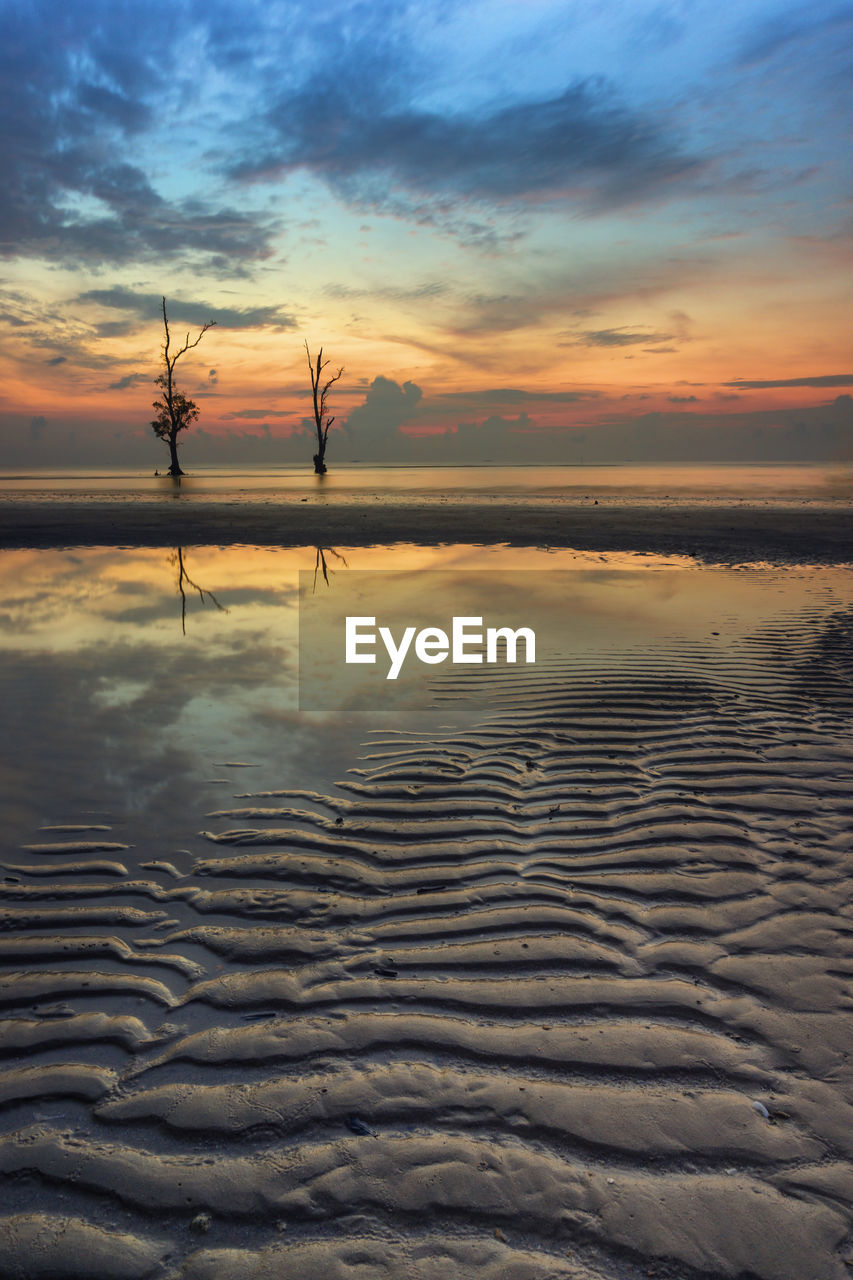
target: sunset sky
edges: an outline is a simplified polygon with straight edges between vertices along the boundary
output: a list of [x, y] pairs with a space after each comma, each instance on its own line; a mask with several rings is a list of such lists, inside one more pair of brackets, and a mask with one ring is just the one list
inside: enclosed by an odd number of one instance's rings
[[853, 6], [772, 0], [640, 2], [636, 0], [420, 0], [416, 3], [195, 0], [0, 0], [0, 146], [0, 465], [169, 464], [149, 425], [161, 337], [160, 295], [180, 336], [209, 319], [218, 324], [180, 365], [180, 385], [201, 407], [200, 423], [181, 441], [184, 463], [310, 459], [305, 338], [346, 368], [332, 407], [344, 432], [329, 441], [330, 458], [626, 460], [670, 454], [730, 456], [849, 457], [853, 431], [850, 335]]

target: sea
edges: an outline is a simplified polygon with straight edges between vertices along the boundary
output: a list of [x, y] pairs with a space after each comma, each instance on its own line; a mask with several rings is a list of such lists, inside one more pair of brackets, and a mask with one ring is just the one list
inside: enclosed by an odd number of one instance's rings
[[325, 495], [334, 500], [375, 495], [387, 500], [397, 495], [410, 500], [443, 497], [473, 501], [498, 495], [505, 500], [537, 498], [548, 501], [583, 499], [592, 495], [633, 502], [721, 502], [744, 501], [772, 503], [849, 501], [853, 495], [853, 463], [841, 462], [829, 465], [781, 464], [626, 464], [578, 466], [512, 465], [421, 467], [408, 466], [332, 465], [326, 476], [316, 477], [308, 467], [193, 467], [179, 479], [134, 468], [0, 469], [0, 499], [28, 498], [53, 499], [143, 500], [176, 491], [195, 500], [272, 502], [283, 496]]

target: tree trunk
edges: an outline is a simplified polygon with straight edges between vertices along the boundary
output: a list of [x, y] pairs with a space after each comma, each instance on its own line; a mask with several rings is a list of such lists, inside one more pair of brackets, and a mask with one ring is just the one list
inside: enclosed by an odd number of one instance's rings
[[184, 474], [179, 463], [176, 444], [176, 432], [169, 435], [169, 444], [171, 460], [171, 464], [169, 470], [169, 474], [173, 476], [179, 476]]
[[318, 451], [313, 457], [314, 469], [316, 475], [326, 474], [327, 470], [324, 460], [325, 448], [325, 444], [321, 444]]

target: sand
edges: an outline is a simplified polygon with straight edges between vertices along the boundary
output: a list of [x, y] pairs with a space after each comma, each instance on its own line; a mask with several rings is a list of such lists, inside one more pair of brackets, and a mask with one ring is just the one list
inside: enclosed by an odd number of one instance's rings
[[785, 505], [743, 502], [735, 505], [675, 503], [663, 505], [625, 501], [577, 502], [541, 501], [509, 502], [497, 496], [488, 501], [411, 501], [381, 498], [330, 501], [232, 502], [169, 500], [121, 501], [35, 501], [20, 499], [0, 503], [0, 547], [227, 545], [235, 543], [265, 546], [364, 546], [394, 543], [451, 543], [570, 547], [605, 551], [626, 550], [688, 555], [714, 562], [754, 561], [822, 563], [847, 562], [853, 559], [853, 506], [847, 503]]
[[[849, 795], [853, 792], [849, 615], [812, 609], [753, 636], [750, 665], [695, 650], [627, 653], [623, 665], [552, 667], [545, 682], [523, 674], [497, 678], [465, 727], [425, 732], [403, 726], [371, 732], [335, 785], [253, 791], [249, 773], [215, 812], [186, 811], [203, 852], [133, 847], [100, 826], [38, 833], [10, 859], [0, 891], [0, 1105], [0, 1173], [7, 1179], [0, 1228], [2, 1276], [191, 1280], [633, 1280], [653, 1276], [684, 1280], [839, 1280], [850, 1275], [853, 1198], [853, 907], [850, 895]], [[837, 558], [846, 517], [712, 510], [701, 521], [682, 513], [513, 511], [513, 539], [589, 539], [588, 545], [697, 549], [731, 558]], [[234, 515], [247, 542], [319, 537], [328, 511], [284, 516], [270, 539], [271, 512]], [[423, 511], [398, 507], [359, 511], [368, 539], [427, 537]], [[490, 537], [507, 513], [458, 506], [441, 534]], [[72, 531], [53, 507], [45, 539], [104, 539], [98, 508], [88, 508]], [[150, 512], [114, 522], [115, 540], [162, 537]], [[203, 542], [210, 507], [185, 516]], [[351, 524], [321, 541], [353, 544]], [[171, 527], [166, 542], [194, 536]]]

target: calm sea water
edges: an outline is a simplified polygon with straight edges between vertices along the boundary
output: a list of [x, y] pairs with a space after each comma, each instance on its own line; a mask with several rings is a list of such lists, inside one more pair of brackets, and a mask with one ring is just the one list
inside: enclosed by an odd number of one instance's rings
[[[258, 787], [329, 785], [353, 765], [357, 745], [374, 722], [409, 728], [407, 713], [390, 702], [384, 666], [352, 668], [349, 674], [367, 679], [364, 692], [343, 671], [343, 614], [373, 613], [399, 637], [406, 624], [445, 625], [452, 614], [482, 614], [488, 625], [534, 626], [545, 672], [557, 661], [580, 671], [592, 663], [605, 671], [677, 652], [708, 675], [725, 658], [745, 677], [755, 677], [754, 637], [828, 624], [852, 608], [853, 575], [842, 569], [739, 570], [698, 568], [685, 558], [536, 549], [398, 546], [330, 550], [237, 547], [11, 550], [0, 553], [0, 686], [7, 732], [0, 754], [0, 845], [17, 862], [20, 844], [36, 838], [40, 824], [108, 822], [144, 850], [194, 847], [202, 815], [220, 804], [221, 794]], [[305, 633], [309, 712], [298, 708], [300, 623], [307, 606], [311, 628]], [[440, 722], [468, 716], [468, 691], [460, 700], [435, 704]], [[249, 762], [252, 770], [221, 769], [226, 761]], [[445, 668], [428, 667], [419, 676], [446, 676]], [[377, 596], [374, 583], [389, 583]]]
[[137, 469], [90, 469], [0, 470], [0, 497], [10, 500], [17, 498], [55, 500], [84, 498], [142, 500], [177, 493], [202, 500], [274, 501], [280, 495], [324, 495], [337, 500], [375, 495], [388, 499], [400, 494], [410, 498], [486, 498], [493, 495], [512, 500], [536, 497], [544, 500], [575, 499], [599, 496], [626, 500], [681, 501], [749, 500], [766, 502], [817, 501], [849, 501], [853, 496], [853, 466], [847, 465], [649, 465], [582, 466], [383, 467], [350, 465], [333, 468], [325, 477], [317, 477], [306, 467], [200, 467], [178, 480]]

